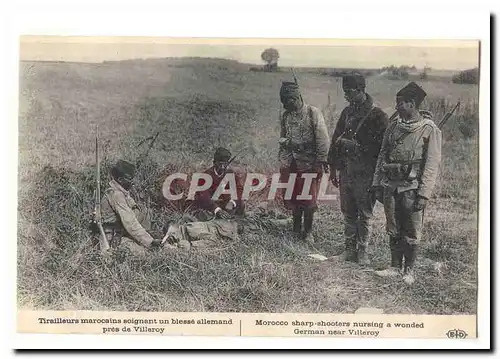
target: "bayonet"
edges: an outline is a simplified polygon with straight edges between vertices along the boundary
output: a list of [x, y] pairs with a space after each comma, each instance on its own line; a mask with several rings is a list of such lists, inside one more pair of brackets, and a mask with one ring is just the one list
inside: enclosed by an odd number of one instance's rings
[[101, 207], [100, 176], [100, 170], [99, 147], [99, 140], [98, 125], [96, 125], [96, 137], [95, 141], [96, 163], [96, 181], [95, 204], [95, 217], [94, 219], [98, 229], [99, 233], [99, 243], [101, 252], [106, 252], [110, 247], [105, 233], [103, 228], [102, 221]]

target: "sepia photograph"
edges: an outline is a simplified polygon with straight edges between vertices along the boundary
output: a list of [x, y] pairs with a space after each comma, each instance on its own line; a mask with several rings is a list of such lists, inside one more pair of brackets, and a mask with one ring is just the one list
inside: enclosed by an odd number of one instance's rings
[[435, 338], [460, 339], [477, 338], [479, 238], [479, 143], [480, 107], [482, 41], [470, 39], [321, 39], [22, 35], [19, 39], [17, 238], [17, 318], [18, 332], [159, 335], [348, 337], [360, 338]]
[[20, 46], [19, 101], [18, 299], [20, 308], [59, 310], [100, 310], [192, 312], [353, 313], [367, 307], [394, 314], [475, 314], [477, 283], [478, 110], [480, 73], [478, 40], [379, 41], [333, 40], [301, 45], [279, 40], [156, 39], [22, 36]]

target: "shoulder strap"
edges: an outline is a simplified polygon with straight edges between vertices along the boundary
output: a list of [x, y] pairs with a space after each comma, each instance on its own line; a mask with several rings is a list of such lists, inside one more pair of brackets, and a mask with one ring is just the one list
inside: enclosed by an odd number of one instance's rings
[[356, 137], [359, 130], [364, 123], [365, 121], [371, 113], [375, 107], [373, 106], [372, 106], [365, 116], [364, 116], [358, 124], [354, 132], [353, 137], [354, 138]]
[[412, 147], [412, 156], [410, 161], [414, 161], [416, 150], [418, 144], [423, 136], [425, 132], [428, 127], [432, 127], [432, 125], [428, 123], [427, 123], [425, 124], [424, 124], [421, 130], [420, 134], [417, 139], [417, 140], [413, 142]]
[[284, 132], [286, 136], [286, 130], [284, 118], [285, 118], [285, 112], [281, 113], [281, 110], [280, 113], [280, 120], [281, 130], [283, 134]]
[[317, 152], [317, 141], [316, 127], [318, 127], [314, 124], [313, 117], [313, 112], [311, 106], [307, 105], [308, 107], [308, 115], [310, 119], [311, 130], [313, 135], [313, 142], [315, 156], [315, 160], [316, 162]]
[[313, 139], [316, 147], [316, 135], [317, 137], [316, 130], [316, 126], [313, 120], [313, 112], [311, 106], [309, 106], [308, 109], [308, 115], [310, 118], [310, 123], [313, 136]]

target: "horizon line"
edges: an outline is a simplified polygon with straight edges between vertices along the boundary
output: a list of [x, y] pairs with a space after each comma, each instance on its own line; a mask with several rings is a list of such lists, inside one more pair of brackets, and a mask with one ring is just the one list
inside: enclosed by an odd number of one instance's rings
[[[169, 57], [163, 57], [131, 58], [116, 60], [88, 61], [55, 60], [19, 59], [19, 62], [57, 63], [80, 64], [96, 64], [115, 63], [131, 61], [147, 61], [156, 60], [179, 59], [187, 59], [220, 60], [233, 62], [244, 65], [265, 66], [265, 63], [257, 63], [243, 62], [233, 59], [221, 57], [186, 56], [171, 56]], [[396, 67], [403, 66], [413, 66], [413, 64], [410, 65], [406, 64], [392, 64], [379, 67], [367, 67], [363, 66], [347, 67], [339, 67], [331, 65], [319, 66], [297, 65], [294, 66], [290, 65], [280, 66], [283, 68], [288, 68], [325, 69], [351, 69], [374, 70], [380, 70], [385, 67], [396, 66]], [[440, 68], [430, 67], [432, 71], [463, 71], [478, 68], [480, 66], [474, 66], [460, 69]], [[416, 69], [423, 69], [424, 67], [415, 66]], [[280, 68], [279, 63], [277, 68]]]

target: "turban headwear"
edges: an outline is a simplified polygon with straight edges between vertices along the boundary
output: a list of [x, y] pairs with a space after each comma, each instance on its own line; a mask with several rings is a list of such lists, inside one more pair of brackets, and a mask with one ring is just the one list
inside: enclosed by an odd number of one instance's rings
[[293, 98], [300, 98], [301, 96], [300, 92], [299, 87], [295, 82], [282, 82], [281, 90], [280, 91], [280, 95], [281, 99], [286, 98], [292, 97]]

